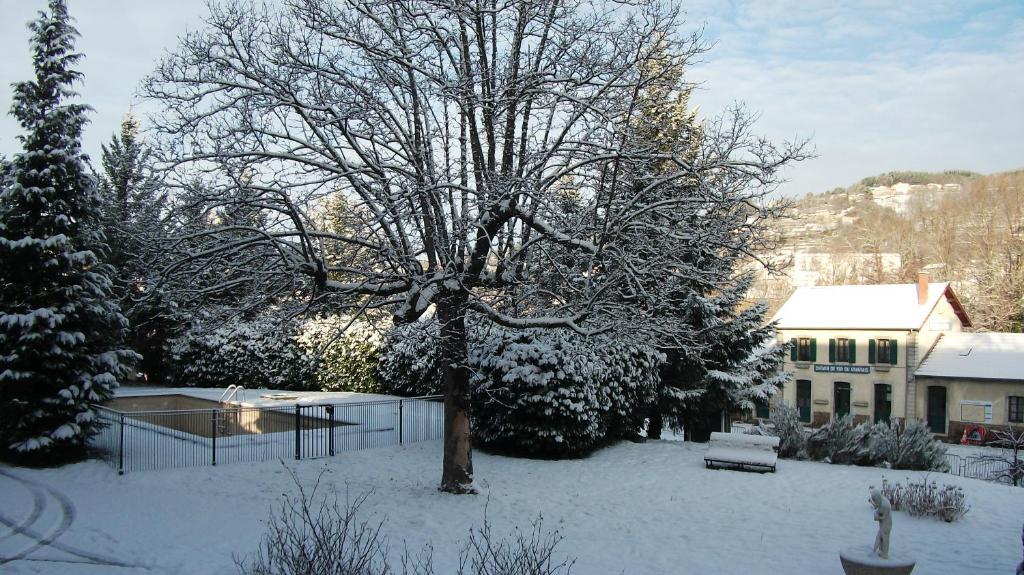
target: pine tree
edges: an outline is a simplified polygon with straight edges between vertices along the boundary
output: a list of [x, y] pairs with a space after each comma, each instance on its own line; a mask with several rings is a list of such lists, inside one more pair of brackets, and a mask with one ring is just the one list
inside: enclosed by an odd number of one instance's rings
[[[685, 60], [675, 57], [660, 44], [643, 67], [643, 73], [650, 79], [640, 96], [631, 131], [631, 148], [658, 154], [630, 166], [628, 176], [635, 188], [634, 197], [648, 196], [647, 201], [676, 202], [673, 212], [660, 212], [660, 218], [641, 216], [635, 220], [636, 235], [627, 243], [627, 251], [657, 262], [660, 254], [673, 253], [675, 261], [656, 274], [639, 276], [629, 297], [653, 327], [654, 341], [668, 359], [662, 368], [658, 402], [651, 408], [648, 436], [658, 439], [665, 417], [675, 427], [685, 427], [691, 439], [704, 441], [717, 426], [723, 412], [751, 408], [770, 397], [785, 378], [777, 372], [783, 361], [781, 350], [771, 344], [775, 332], [764, 325], [765, 307], [740, 308], [752, 278], [740, 272], [753, 246], [760, 242], [763, 222], [772, 212], [757, 213], [754, 207], [763, 192], [745, 188], [719, 176], [712, 165], [705, 173], [676, 178], [683, 165], [700, 165], [704, 154], [717, 143], [706, 141], [705, 128], [688, 102], [693, 88], [683, 80]], [[665, 178], [672, 178], [671, 184], [657, 187], [651, 184]], [[654, 234], [650, 230], [672, 230], [669, 234]]]
[[174, 305], [167, 296], [154, 273], [167, 239], [166, 229], [162, 218], [167, 205], [167, 197], [151, 171], [148, 159], [151, 151], [138, 138], [138, 121], [129, 113], [122, 122], [120, 133], [113, 136], [108, 144], [102, 147], [103, 174], [98, 175], [98, 186], [102, 204], [102, 227], [110, 248], [105, 261], [113, 267], [113, 293], [129, 323], [128, 344], [143, 357], [140, 367], [152, 381], [163, 381], [169, 369], [165, 348], [178, 323], [173, 316]]
[[80, 453], [100, 425], [90, 405], [108, 399], [135, 354], [118, 348], [118, 339], [128, 323], [111, 297], [110, 269], [96, 257], [106, 249], [100, 226], [99, 198], [92, 179], [86, 172], [80, 138], [88, 106], [67, 102], [77, 95], [71, 86], [82, 76], [72, 68], [82, 57], [72, 50], [76, 34], [63, 0], [50, 0], [49, 9], [30, 24], [35, 80], [15, 84], [12, 111], [26, 133], [18, 138], [24, 151], [14, 157], [0, 192], [0, 299], [0, 452], [13, 457], [37, 461], [62, 459]]

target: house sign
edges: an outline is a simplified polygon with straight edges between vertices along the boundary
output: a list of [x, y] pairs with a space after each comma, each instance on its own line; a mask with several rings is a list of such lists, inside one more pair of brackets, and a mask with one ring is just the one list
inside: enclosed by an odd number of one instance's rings
[[871, 366], [847, 365], [823, 364], [814, 364], [814, 372], [835, 373], [844, 373], [867, 374], [871, 372]]

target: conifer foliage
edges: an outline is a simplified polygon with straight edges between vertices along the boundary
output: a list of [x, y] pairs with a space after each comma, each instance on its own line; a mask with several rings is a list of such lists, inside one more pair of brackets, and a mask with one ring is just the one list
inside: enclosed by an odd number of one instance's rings
[[26, 133], [19, 138], [24, 151], [14, 157], [0, 189], [0, 318], [0, 453], [38, 461], [60, 459], [80, 451], [99, 425], [90, 404], [108, 399], [135, 354], [118, 348], [119, 339], [128, 323], [111, 297], [110, 269], [97, 258], [106, 251], [99, 225], [99, 200], [92, 178], [86, 173], [80, 138], [88, 106], [68, 102], [77, 95], [71, 87], [82, 75], [72, 68], [82, 56], [72, 51], [76, 33], [62, 0], [50, 0], [49, 10], [29, 25], [35, 79], [15, 84], [12, 111]]

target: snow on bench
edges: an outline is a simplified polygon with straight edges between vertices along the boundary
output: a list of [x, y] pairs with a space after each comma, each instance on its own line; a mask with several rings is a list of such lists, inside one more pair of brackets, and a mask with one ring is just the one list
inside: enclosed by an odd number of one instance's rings
[[776, 450], [780, 441], [778, 437], [742, 434], [712, 432], [710, 440], [710, 446], [704, 457], [707, 468], [712, 468], [716, 465], [775, 472], [777, 458]]

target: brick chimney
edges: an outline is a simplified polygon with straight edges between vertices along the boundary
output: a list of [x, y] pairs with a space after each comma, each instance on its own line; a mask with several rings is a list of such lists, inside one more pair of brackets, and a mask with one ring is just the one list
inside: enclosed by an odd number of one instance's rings
[[918, 273], [917, 286], [918, 304], [922, 305], [926, 303], [928, 299], [929, 283], [929, 277], [927, 272], [922, 271]]

